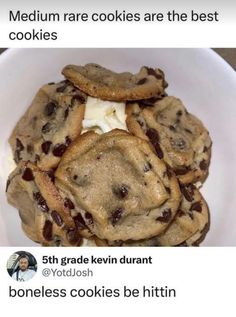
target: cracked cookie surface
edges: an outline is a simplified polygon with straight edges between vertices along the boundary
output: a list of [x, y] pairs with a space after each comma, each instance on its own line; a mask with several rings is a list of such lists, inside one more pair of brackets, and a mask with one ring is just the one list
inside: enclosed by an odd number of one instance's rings
[[77, 138], [64, 154], [55, 174], [57, 187], [72, 200], [76, 210], [80, 212], [87, 226], [99, 239], [120, 240], [149, 238], [158, 234], [164, 230], [173, 219], [179, 205], [181, 195], [178, 183], [174, 174], [154, 153], [149, 143], [122, 130], [111, 130], [113, 131], [100, 135], [93, 132], [88, 132]]

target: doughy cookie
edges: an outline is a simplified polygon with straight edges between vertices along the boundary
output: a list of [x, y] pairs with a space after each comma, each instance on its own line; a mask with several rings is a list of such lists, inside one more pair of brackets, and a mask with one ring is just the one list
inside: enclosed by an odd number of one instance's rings
[[[201, 236], [202, 240], [203, 240], [209, 228], [209, 212], [208, 207], [204, 199], [197, 188], [193, 185], [187, 186], [182, 185], [181, 188], [182, 196], [182, 200], [174, 219], [173, 220], [163, 233], [150, 239], [148, 239], [137, 241], [102, 241], [98, 239], [95, 239], [96, 244], [99, 246], [168, 246], [174, 246], [185, 245], [187, 246], [194, 245]], [[204, 236], [202, 235], [204, 230]]]
[[84, 116], [85, 104], [87, 96], [67, 81], [64, 81], [57, 84], [49, 84], [42, 87], [36, 95], [31, 105], [23, 116], [18, 122], [11, 135], [9, 141], [13, 151], [16, 164], [21, 160], [35, 162], [41, 168], [45, 170], [56, 167], [62, 155], [70, 143], [80, 134], [82, 127], [82, 121]]
[[205, 238], [207, 233], [208, 233], [210, 226], [210, 213], [208, 213], [208, 222], [204, 221], [204, 219], [201, 219], [201, 220], [198, 231], [193, 235], [190, 237], [184, 242], [185, 246], [199, 246], [199, 245]]
[[[39, 170], [36, 166], [29, 162], [25, 162], [21, 161], [16, 168], [10, 175], [7, 185], [7, 194], [8, 202], [19, 210], [20, 217], [22, 221], [22, 227], [26, 234], [29, 238], [44, 245], [79, 245], [82, 241], [81, 232], [86, 228], [82, 218], [78, 214], [72, 217], [70, 207], [70, 202], [68, 198], [63, 199], [50, 178], [47, 173]], [[80, 225], [79, 220], [82, 219]]]
[[181, 204], [175, 217], [173, 221], [170, 225], [165, 232], [157, 237], [157, 241], [159, 245], [166, 246], [174, 246], [187, 241], [191, 244], [192, 238], [200, 232], [206, 227], [209, 222], [209, 210], [206, 202], [199, 191], [193, 184], [189, 186], [181, 186], [181, 190], [183, 197]]
[[[208, 206], [197, 188], [193, 184], [199, 182], [203, 183], [208, 174], [211, 152], [211, 140], [208, 132], [199, 119], [188, 113], [181, 101], [174, 97], [168, 97], [165, 91], [167, 85], [164, 74], [161, 70], [143, 66], [136, 75], [128, 72], [117, 73], [95, 64], [88, 64], [84, 66], [67, 65], [62, 72], [67, 79], [61, 82], [44, 85], [38, 92], [29, 108], [18, 122], [9, 139], [17, 167], [10, 175], [7, 184], [7, 197], [9, 202], [19, 210], [23, 230], [29, 238], [46, 246], [77, 246], [86, 245], [109, 246], [196, 246], [204, 239], [210, 224]], [[98, 134], [93, 131], [87, 132], [90, 128], [98, 130], [97, 125], [103, 127]], [[127, 115], [126, 123], [129, 132], [113, 128], [126, 129], [124, 107]], [[120, 117], [116, 121], [116, 115], [121, 113]]]
[[90, 63], [84, 66], [67, 65], [62, 72], [65, 77], [77, 87], [89, 95], [95, 97], [105, 100], [121, 101], [124, 100], [134, 100], [145, 99], [161, 95], [164, 91], [167, 85], [164, 78], [164, 73], [159, 69], [154, 69], [147, 67], [142, 67], [138, 74], [132, 74], [128, 72], [120, 73], [116, 73], [99, 65]]
[[91, 132], [87, 132], [76, 139], [63, 156], [55, 174], [55, 183], [61, 193], [68, 195], [76, 210], [81, 213], [86, 224], [89, 228], [99, 239], [118, 240], [126, 240], [130, 239], [137, 240], [152, 237], [162, 232], [172, 220], [175, 215], [180, 202], [180, 192], [178, 183], [174, 174], [154, 153], [149, 143], [122, 130], [113, 130], [102, 135]]
[[180, 182], [184, 184], [194, 183], [198, 181], [203, 182], [207, 176], [211, 152], [211, 140], [208, 132], [199, 119], [188, 113], [181, 101], [174, 97], [165, 97], [161, 100], [156, 102], [153, 107], [144, 107], [136, 103], [131, 103], [127, 105], [127, 118], [126, 122], [129, 131], [135, 135], [151, 142], [156, 152], [158, 157], [166, 162], [172, 167]]

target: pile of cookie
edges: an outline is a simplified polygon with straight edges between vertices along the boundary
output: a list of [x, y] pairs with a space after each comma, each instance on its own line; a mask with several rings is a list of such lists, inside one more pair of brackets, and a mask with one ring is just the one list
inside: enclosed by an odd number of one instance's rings
[[[29, 108], [18, 122], [9, 139], [17, 166], [8, 178], [6, 191], [9, 203], [18, 209], [24, 231], [29, 238], [46, 246], [77, 246], [86, 245], [109, 246], [187, 246], [198, 245], [204, 238], [209, 228], [209, 212], [208, 207], [198, 188], [202, 185], [208, 174], [211, 152], [211, 140], [208, 132], [200, 120], [188, 112], [180, 100], [167, 95], [166, 90], [167, 85], [164, 74], [161, 70], [143, 66], [137, 74], [113, 72], [96, 64], [88, 64], [84, 66], [67, 65], [63, 70], [65, 81], [44, 85], [38, 92]], [[106, 101], [125, 104], [126, 120], [126, 129], [113, 129], [105, 133], [98, 133], [96, 129], [84, 130], [83, 121], [86, 109], [86, 104], [89, 98], [95, 98], [101, 102]]]

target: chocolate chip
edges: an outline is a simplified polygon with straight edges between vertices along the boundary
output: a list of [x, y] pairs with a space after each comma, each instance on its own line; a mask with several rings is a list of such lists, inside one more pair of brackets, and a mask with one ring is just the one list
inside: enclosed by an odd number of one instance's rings
[[5, 190], [7, 193], [8, 188], [10, 184], [10, 179], [8, 179], [6, 184], [6, 188]]
[[157, 69], [162, 75], [164, 78], [164, 73], [162, 69], [158, 68]]
[[86, 100], [85, 100], [84, 96], [77, 94], [73, 96], [72, 99], [72, 104], [76, 102], [80, 104], [84, 104]]
[[48, 220], [46, 220], [43, 228], [43, 235], [44, 239], [48, 241], [52, 240], [52, 222]]
[[121, 218], [124, 211], [124, 209], [122, 208], [117, 208], [116, 210], [112, 212], [111, 219], [112, 225], [114, 226], [120, 219]]
[[33, 146], [30, 144], [28, 144], [26, 148], [26, 150], [28, 154], [32, 154], [33, 152]]
[[148, 75], [151, 75], [157, 78], [158, 79], [163, 79], [163, 76], [157, 73], [156, 72], [153, 68], [146, 67]]
[[57, 108], [57, 104], [54, 102], [50, 102], [45, 106], [44, 111], [44, 113], [46, 116], [50, 116], [55, 113]]
[[64, 201], [64, 206], [69, 209], [72, 210], [70, 209], [75, 209], [74, 203], [68, 198], [65, 198]]
[[41, 148], [43, 153], [48, 154], [52, 143], [51, 141], [44, 141], [46, 142], [42, 143]]
[[67, 108], [64, 113], [64, 118], [65, 120], [68, 116], [69, 112], [69, 108]]
[[46, 172], [49, 177], [54, 184], [55, 178], [55, 170], [51, 169]]
[[180, 217], [181, 217], [185, 215], [184, 210], [183, 212], [180, 208], [177, 213], [179, 218]]
[[119, 198], [122, 199], [126, 198], [129, 192], [129, 190], [127, 186], [122, 184], [122, 185], [118, 187], [114, 187], [113, 189], [113, 193]]
[[47, 205], [46, 201], [43, 197], [40, 192], [34, 192], [33, 195], [33, 197], [36, 201], [38, 205], [43, 212], [48, 212], [49, 210], [48, 206]]
[[29, 168], [25, 168], [25, 169], [22, 175], [22, 179], [26, 181], [32, 181], [34, 180], [34, 176], [32, 170]]
[[150, 141], [154, 147], [156, 151], [157, 155], [161, 160], [164, 156], [163, 152], [159, 144], [159, 136], [158, 132], [154, 129], [153, 128], [149, 128], [146, 133], [146, 134], [148, 137]]
[[142, 109], [148, 106], [151, 107], [153, 107], [156, 102], [161, 100], [164, 97], [160, 96], [157, 96], [159, 97], [154, 97], [147, 99], [145, 99], [138, 101], [138, 103], [141, 109]]
[[192, 204], [190, 208], [190, 211], [194, 210], [198, 212], [202, 212], [202, 209], [201, 202], [196, 202]]
[[88, 212], [86, 212], [85, 215], [85, 217], [87, 221], [88, 225], [92, 225], [94, 221], [93, 220], [93, 216]]
[[183, 167], [179, 167], [175, 169], [175, 174], [178, 175], [185, 175], [186, 174], [191, 170], [190, 167], [186, 166], [181, 166]]
[[51, 213], [51, 216], [54, 221], [58, 226], [62, 226], [63, 222], [63, 220], [59, 213], [57, 211], [53, 210]]
[[135, 84], [139, 85], [143, 85], [145, 82], [146, 84], [147, 78], [143, 78], [141, 79]]
[[144, 168], [143, 169], [145, 173], [151, 170], [152, 168], [152, 166], [150, 162], [146, 162], [144, 165]]
[[187, 133], [192, 134], [192, 131], [186, 128], [184, 129]]
[[54, 85], [56, 83], [54, 82], [49, 82], [48, 85]]
[[186, 187], [187, 186], [182, 185], [181, 184], [180, 189], [183, 195], [187, 201], [192, 202], [193, 200], [193, 192]]
[[78, 230], [80, 230], [86, 228], [86, 225], [84, 220], [82, 216], [81, 215], [81, 214], [76, 215], [78, 216], [73, 217], [73, 219]]
[[177, 111], [176, 115], [178, 116], [182, 116], [183, 112], [180, 110], [178, 111]]
[[152, 143], [152, 139], [153, 141], [154, 142], [159, 142], [160, 138], [159, 139], [159, 134], [155, 129], [151, 128], [149, 128], [146, 133], [146, 134]]
[[59, 157], [61, 157], [64, 153], [66, 151], [67, 147], [65, 144], [56, 144], [54, 147], [52, 152], [54, 156]]
[[170, 168], [168, 167], [170, 166], [166, 166], [166, 174], [168, 178], [171, 178], [172, 176], [172, 172]]
[[176, 130], [176, 128], [172, 125], [170, 125], [169, 128], [170, 130], [175, 132]]
[[49, 122], [47, 122], [47, 123], [43, 125], [41, 130], [43, 134], [44, 133], [45, 134], [51, 131], [52, 127], [51, 123]]
[[162, 159], [164, 156], [163, 152], [159, 144], [160, 143], [156, 143], [155, 145], [155, 149], [158, 157], [160, 158], [158, 159]]
[[207, 171], [208, 165], [207, 161], [203, 159], [200, 163], [199, 165], [200, 169], [205, 171], [206, 169]]
[[24, 150], [24, 146], [20, 140], [21, 139], [16, 138], [16, 149], [20, 151]]
[[165, 186], [165, 188], [168, 194], [172, 193], [171, 192], [170, 188]]
[[75, 228], [71, 229], [70, 228], [67, 232], [67, 238], [70, 243], [70, 244], [74, 245], [78, 245], [77, 246], [81, 244], [82, 242], [82, 238], [79, 233], [79, 231]]
[[15, 155], [15, 159], [17, 163], [21, 160], [20, 154], [22, 153], [20, 152], [24, 150], [24, 147], [21, 141], [19, 140], [21, 139], [16, 138], [16, 146]]
[[164, 96], [159, 96], [157, 97], [153, 97], [145, 100], [152, 104], [156, 103], [156, 102], [161, 100], [163, 97]]
[[208, 148], [205, 146], [204, 145], [203, 151], [204, 153], [208, 151]]
[[169, 209], [165, 209], [162, 213], [162, 216], [157, 217], [156, 220], [161, 222], [168, 223], [170, 221], [172, 213], [170, 208], [167, 208]]
[[78, 175], [74, 175], [73, 178], [75, 181], [78, 177]]

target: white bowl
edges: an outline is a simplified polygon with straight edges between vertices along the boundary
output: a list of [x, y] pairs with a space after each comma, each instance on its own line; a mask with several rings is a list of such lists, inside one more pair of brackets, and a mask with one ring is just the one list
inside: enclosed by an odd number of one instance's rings
[[236, 245], [236, 148], [235, 140], [236, 116], [236, 73], [226, 62], [210, 49], [9, 49], [0, 56], [0, 94], [1, 98], [0, 111], [0, 240], [0, 246], [32, 246], [37, 245], [28, 239], [22, 231], [18, 212], [6, 202], [5, 188], [6, 180], [12, 168], [10, 161], [10, 151], [7, 140], [16, 122], [28, 107], [33, 97], [41, 85], [45, 83], [55, 81], [63, 78], [60, 74], [62, 67], [68, 64], [83, 64], [89, 62], [95, 62], [117, 71], [137, 71], [141, 65], [152, 66], [157, 66], [164, 70], [169, 85], [168, 92], [182, 99], [189, 111], [198, 116], [209, 130], [213, 141], [213, 150], [209, 176], [201, 190], [209, 206], [211, 214], [211, 228], [202, 246], [231, 246]]

